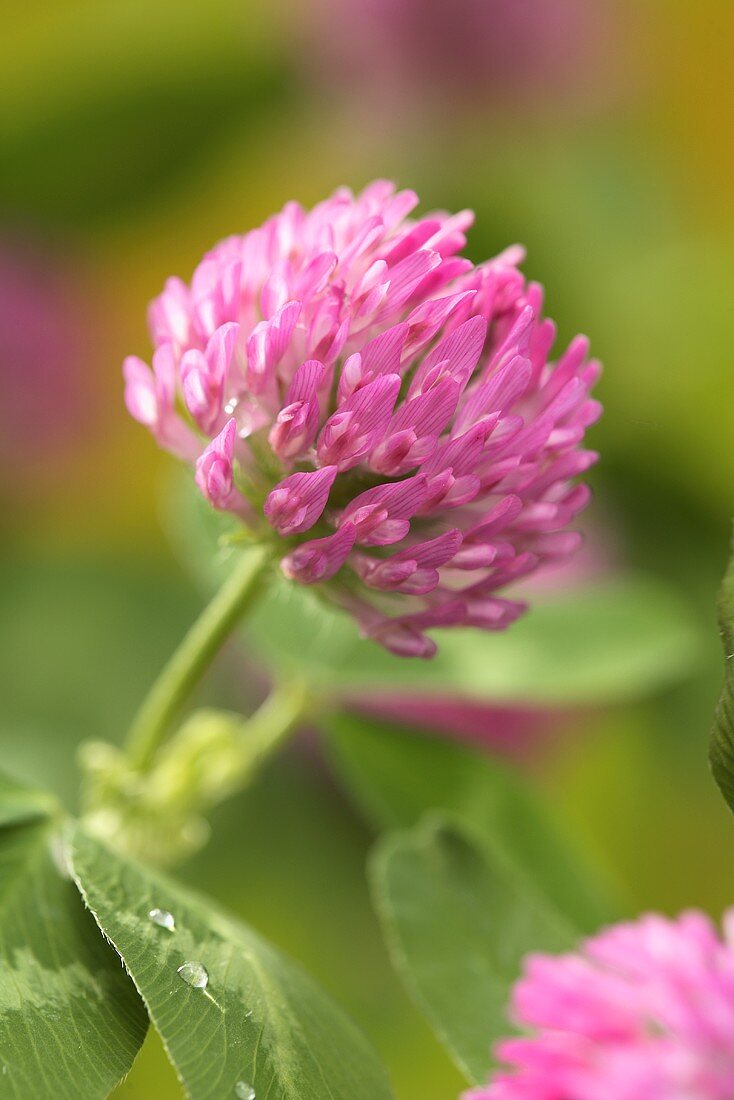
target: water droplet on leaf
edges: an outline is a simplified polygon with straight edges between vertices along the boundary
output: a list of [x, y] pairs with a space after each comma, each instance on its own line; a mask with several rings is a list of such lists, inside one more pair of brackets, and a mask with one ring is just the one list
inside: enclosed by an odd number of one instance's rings
[[163, 909], [158, 908], [154, 908], [150, 910], [148, 915], [151, 922], [172, 932], [175, 931], [175, 921], [173, 915], [169, 912]]
[[201, 963], [193, 961], [188, 961], [178, 968], [177, 972], [182, 980], [187, 984], [195, 988], [205, 990], [208, 983], [208, 973]]
[[256, 1100], [256, 1091], [251, 1085], [244, 1081], [238, 1081], [234, 1088], [234, 1094], [237, 1100]]

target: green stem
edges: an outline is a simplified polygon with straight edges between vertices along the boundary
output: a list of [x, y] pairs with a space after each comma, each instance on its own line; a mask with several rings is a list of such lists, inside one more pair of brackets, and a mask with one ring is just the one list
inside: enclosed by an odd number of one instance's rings
[[[186, 785], [185, 801], [199, 812], [206, 811], [249, 785], [267, 762], [305, 721], [314, 716], [323, 705], [300, 681], [277, 684], [254, 714], [247, 718], [230, 712], [202, 710], [194, 713], [165, 748], [158, 761], [157, 785], [160, 794], [172, 790], [181, 790], [181, 776], [194, 776], [197, 788], [196, 797], [192, 800]], [[152, 773], [152, 783], [156, 785], [156, 773]]]
[[254, 601], [259, 593], [267, 559], [263, 549], [248, 552], [188, 632], [147, 694], [131, 726], [127, 741], [127, 751], [131, 764], [141, 771], [147, 768], [190, 692], [199, 681], [232, 630]]
[[316, 701], [302, 682], [276, 686], [254, 714], [242, 723], [240, 740], [245, 754], [243, 774], [256, 773], [265, 761], [272, 756], [298, 727], [318, 710]]

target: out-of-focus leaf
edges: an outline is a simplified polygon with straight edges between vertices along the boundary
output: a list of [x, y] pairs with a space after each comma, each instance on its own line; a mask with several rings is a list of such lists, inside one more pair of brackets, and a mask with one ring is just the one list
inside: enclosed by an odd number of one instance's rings
[[135, 989], [80, 900], [77, 890], [54, 859], [53, 846], [58, 844], [58, 819], [42, 811], [51, 801], [4, 780], [0, 784], [0, 944], [0, 1095], [15, 1100], [102, 1100], [128, 1072], [146, 1033], [147, 1017]]
[[83, 739], [119, 739], [150, 683], [198, 612], [201, 603], [184, 578], [164, 568], [122, 561], [119, 556], [105, 561], [64, 557], [59, 560], [2, 560], [3, 583], [0, 589], [0, 649], [3, 671], [3, 705], [0, 721], [3, 766], [23, 777], [53, 790], [71, 802], [79, 788], [74, 756], [76, 745]]
[[203, 82], [194, 77], [190, 86], [142, 89], [133, 83], [126, 96], [106, 101], [97, 96], [76, 109], [72, 115], [37, 120], [33, 127], [0, 143], [0, 204], [29, 220], [77, 223], [106, 217], [137, 204], [149, 203], [159, 191], [204, 161], [230, 134], [243, 127], [251, 146], [266, 117], [272, 118], [269, 100], [282, 107], [286, 83], [281, 72], [260, 72], [241, 62], [238, 73], [230, 74], [214, 69]]
[[710, 762], [715, 779], [730, 808], [734, 811], [734, 546], [719, 595], [719, 621], [724, 650], [724, 683], [716, 713], [710, 741]]
[[0, 828], [15, 824], [49, 816], [57, 809], [57, 805], [52, 796], [36, 790], [17, 782], [9, 776], [0, 771]]
[[430, 810], [445, 810], [471, 825], [478, 833], [511, 852], [515, 860], [544, 891], [550, 900], [585, 931], [592, 931], [615, 915], [619, 906], [582, 851], [562, 831], [537, 794], [531, 791], [521, 778], [489, 756], [448, 740], [409, 731], [372, 718], [339, 714], [327, 718], [326, 729], [331, 761], [338, 775], [372, 823], [381, 829], [412, 826]]
[[[268, 591], [250, 615], [246, 627], [248, 649], [272, 667], [308, 676], [313, 685], [341, 695], [365, 689], [460, 695], [465, 699], [557, 704], [607, 703], [630, 699], [656, 689], [685, 673], [696, 658], [698, 635], [678, 597], [670, 589], [648, 578], [629, 576], [545, 597], [507, 632], [491, 635], [474, 629], [435, 631], [440, 653], [430, 661], [398, 659], [360, 636], [352, 618], [329, 606], [317, 592], [275, 575]], [[212, 586], [232, 565], [218, 540], [237, 530], [228, 519], [216, 516], [189, 485], [182, 485], [169, 512], [173, 543], [205, 585]]]
[[499, 850], [495, 850], [449, 818], [429, 818], [414, 829], [387, 835], [378, 845], [371, 862], [371, 877], [375, 902], [385, 930], [394, 964], [459, 1067], [473, 1084], [484, 1081], [490, 1066], [490, 1046], [511, 1029], [506, 1014], [510, 986], [519, 975], [521, 959], [530, 950], [560, 951], [570, 948], [578, 937], [574, 929]]
[[[189, 1095], [194, 1100], [212, 1100], [232, 1096], [238, 1081], [252, 1086], [257, 1096], [275, 1100], [387, 1100], [393, 1096], [383, 1067], [359, 1031], [304, 973], [248, 928], [214, 910], [209, 903], [166, 879], [118, 857], [79, 829], [75, 834], [71, 856], [76, 881], [101, 930], [117, 949], [145, 1001], [150, 1016]], [[147, 914], [155, 907], [172, 913], [176, 927], [172, 932], [151, 922]], [[177, 971], [186, 963], [196, 964], [206, 988], [186, 983]]]
[[211, 160], [212, 153], [232, 136], [250, 150], [291, 95], [293, 85], [278, 37], [256, 27], [257, 19], [248, 12], [248, 33], [243, 33], [241, 6], [228, 0], [216, 0], [206, 5], [183, 5], [161, 0], [154, 5], [128, 0], [124, 3], [55, 5], [40, 19], [26, 19], [23, 12], [10, 21], [0, 47], [0, 206], [33, 223], [88, 223], [137, 204], [149, 204], [157, 192]]
[[293, 670], [306, 667], [315, 682], [344, 693], [366, 689], [443, 694], [450, 693], [472, 700], [576, 704], [619, 701], [654, 690], [684, 672], [695, 653], [695, 636], [678, 601], [664, 587], [643, 578], [628, 578], [543, 600], [505, 634], [488, 634], [473, 630], [435, 631], [440, 651], [430, 662], [398, 659], [357, 635], [356, 627], [344, 616], [323, 607], [317, 596], [283, 580], [275, 580], [268, 599], [261, 602], [248, 624], [249, 638], [271, 664]]

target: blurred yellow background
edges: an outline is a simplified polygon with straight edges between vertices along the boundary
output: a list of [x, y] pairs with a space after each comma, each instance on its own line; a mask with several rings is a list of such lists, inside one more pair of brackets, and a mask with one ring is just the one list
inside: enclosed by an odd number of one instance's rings
[[[469, 254], [479, 260], [518, 240], [529, 248], [525, 270], [546, 285], [548, 309], [564, 339], [583, 329], [606, 366], [599, 393], [607, 412], [591, 438], [603, 459], [594, 475], [594, 522], [625, 563], [671, 582], [701, 629], [701, 659], [673, 688], [641, 701], [575, 717], [575, 734], [547, 747], [532, 768], [561, 812], [615, 874], [634, 908], [702, 905], [716, 912], [734, 900], [731, 821], [707, 773], [705, 741], [721, 674], [712, 603], [726, 554], [734, 477], [732, 450], [734, 279], [733, 5], [727, 0], [480, 0], [492, 15], [477, 22], [477, 0], [283, 0], [31, 0], [4, 8], [0, 55], [0, 500], [2, 504], [0, 666], [3, 671], [2, 765], [50, 783], [73, 800], [74, 745], [89, 737], [119, 738], [136, 702], [200, 603], [160, 522], [161, 482], [172, 464], [123, 410], [120, 363], [127, 352], [148, 356], [145, 307], [171, 272], [187, 278], [204, 250], [220, 237], [256, 225], [291, 197], [310, 204], [341, 183], [357, 188], [379, 175], [419, 191], [424, 209], [473, 207], [478, 215]], [[182, 872], [296, 955], [366, 1028], [393, 1072], [399, 1100], [436, 1100], [458, 1094], [461, 1082], [390, 975], [362, 879], [369, 836], [314, 758], [297, 745], [256, 787], [218, 813], [211, 847]], [[154, 1041], [150, 1041], [119, 1097], [177, 1097], [181, 1091]], [[229, 654], [218, 673], [218, 696], [238, 700], [237, 654]]]

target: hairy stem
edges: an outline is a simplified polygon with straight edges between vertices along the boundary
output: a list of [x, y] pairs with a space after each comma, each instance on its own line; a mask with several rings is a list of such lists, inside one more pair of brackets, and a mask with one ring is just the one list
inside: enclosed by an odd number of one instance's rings
[[178, 714], [184, 702], [209, 666], [228, 636], [250, 607], [259, 593], [266, 565], [266, 553], [259, 549], [249, 551], [187, 633], [147, 694], [131, 726], [127, 741], [127, 751], [131, 764], [140, 771], [147, 768]]

